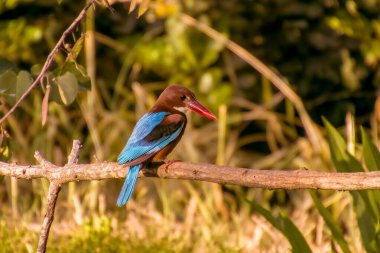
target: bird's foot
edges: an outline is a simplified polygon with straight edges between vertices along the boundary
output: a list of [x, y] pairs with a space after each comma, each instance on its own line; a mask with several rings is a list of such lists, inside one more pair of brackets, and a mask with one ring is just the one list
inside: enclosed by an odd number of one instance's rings
[[166, 174], [167, 172], [167, 171], [170, 165], [172, 165], [174, 163], [178, 162], [182, 162], [182, 160], [167, 160], [163, 161], [165, 162], [165, 167], [164, 165], [165, 169]]

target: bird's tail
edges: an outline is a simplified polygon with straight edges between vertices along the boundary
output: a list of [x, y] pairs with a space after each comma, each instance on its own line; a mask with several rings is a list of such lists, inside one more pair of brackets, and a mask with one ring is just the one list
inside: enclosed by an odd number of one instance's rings
[[130, 198], [132, 194], [136, 181], [137, 180], [139, 171], [141, 167], [141, 164], [136, 165], [130, 166], [128, 173], [121, 190], [117, 201], [117, 206], [119, 206], [119, 207], [125, 204]]

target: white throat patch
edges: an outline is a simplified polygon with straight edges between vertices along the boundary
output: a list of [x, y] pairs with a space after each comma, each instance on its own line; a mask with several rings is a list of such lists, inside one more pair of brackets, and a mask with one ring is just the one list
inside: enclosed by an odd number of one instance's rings
[[188, 108], [186, 107], [172, 107], [175, 109], [181, 112], [186, 113], [188, 110]]

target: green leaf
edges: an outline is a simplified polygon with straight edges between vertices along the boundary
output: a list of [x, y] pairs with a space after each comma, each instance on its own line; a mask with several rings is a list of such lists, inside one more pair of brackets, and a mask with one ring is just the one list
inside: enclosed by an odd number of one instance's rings
[[222, 51], [224, 47], [224, 43], [218, 41], [212, 40], [211, 40], [205, 45], [202, 58], [200, 61], [200, 66], [203, 66], [201, 67], [206, 68], [210, 66], [216, 62], [220, 56], [220, 52]]
[[74, 45], [71, 49], [68, 55], [68, 61], [72, 62], [76, 62], [76, 59], [81, 51], [83, 46], [84, 36], [82, 36], [77, 40], [76, 40]]
[[[367, 195], [364, 193], [371, 193], [371, 191], [352, 191], [351, 193], [353, 197], [354, 201], [354, 207], [356, 214], [358, 222], [360, 233], [362, 238], [363, 244], [365, 248], [368, 253], [377, 253], [380, 246], [380, 241], [378, 227], [379, 220], [373, 213], [371, 206], [368, 202], [368, 197], [365, 201], [363, 197]], [[358, 194], [362, 192], [365, 194]]]
[[325, 125], [327, 132], [328, 141], [332, 160], [337, 171], [342, 172], [359, 172], [364, 170], [359, 161], [349, 153], [346, 148], [346, 144], [343, 138], [339, 133], [327, 120], [328, 119], [322, 118]]
[[380, 171], [380, 154], [376, 146], [371, 142], [369, 137], [365, 131], [363, 127], [361, 127], [362, 140], [363, 148], [363, 152], [364, 160], [368, 169], [368, 170], [375, 171]]
[[[367, 252], [377, 252], [380, 247], [380, 233], [378, 226], [380, 219], [380, 212], [378, 204], [379, 202], [377, 195], [380, 195], [374, 191], [352, 191], [349, 193], [353, 196], [354, 207], [357, 217], [362, 239]], [[326, 127], [331, 156], [332, 160], [337, 171], [346, 172], [356, 172], [363, 171], [363, 168], [357, 159], [348, 153], [343, 137], [338, 132], [325, 118], [322, 118]]]
[[337, 242], [344, 253], [349, 253], [350, 251], [347, 243], [345, 239], [342, 231], [338, 224], [336, 224], [329, 212], [323, 205], [321, 201], [318, 198], [315, 191], [309, 190], [309, 192], [316, 207], [323, 218], [326, 224], [329, 228], [333, 236], [333, 239]]
[[9, 61], [6, 59], [0, 57], [0, 74], [6, 72], [6, 71], [10, 71], [17, 72], [17, 68], [16, 64], [12, 63], [14, 62]]
[[39, 64], [35, 64], [31, 66], [30, 72], [33, 74], [31, 75], [38, 76], [42, 70], [43, 66], [44, 65]]
[[49, 79], [52, 80], [48, 82], [48, 83], [52, 83], [51, 88], [50, 94], [49, 96], [49, 100], [53, 101], [59, 104], [64, 105], [64, 104], [61, 98], [59, 91], [58, 85], [54, 82], [52, 81], [53, 78], [51, 73], [48, 74], [44, 76], [49, 80]]
[[33, 81], [31, 76], [29, 72], [25, 71], [20, 71], [18, 74], [17, 78], [16, 95], [16, 99], [17, 101], [28, 88], [29, 88]]
[[278, 217], [274, 217], [269, 211], [263, 208], [254, 202], [250, 202], [253, 210], [261, 215], [277, 229], [287, 238], [292, 247], [292, 253], [307, 253], [312, 252], [308, 244], [302, 234], [290, 219], [284, 214]]
[[[361, 128], [362, 140], [363, 148], [363, 152], [364, 160], [368, 169], [368, 170], [375, 171], [379, 171], [380, 169], [380, 154], [377, 148], [370, 139], [362, 126]], [[376, 190], [372, 191], [367, 191], [373, 196], [369, 196], [369, 199], [373, 199], [376, 203], [378, 208], [380, 207], [380, 191]], [[375, 214], [378, 221], [380, 219], [380, 215], [376, 212]], [[378, 211], [380, 209], [376, 209], [375, 212], [376, 210]]]
[[[330, 148], [331, 156], [332, 160], [337, 171], [344, 172], [356, 172], [365, 171], [361, 165], [357, 159], [348, 153], [345, 142], [343, 138], [333, 126], [323, 117], [323, 120], [327, 130], [328, 140]], [[357, 191], [362, 198], [366, 205], [367, 210], [370, 211], [372, 216], [380, 218], [379, 208], [376, 204], [376, 199], [373, 192], [369, 191]]]
[[218, 88], [209, 93], [208, 98], [209, 103], [213, 105], [215, 107], [217, 107], [222, 104], [229, 104], [230, 101], [233, 93], [232, 85], [231, 85], [227, 83], [222, 83]]
[[10, 70], [8, 70], [6, 71], [0, 75], [0, 93], [7, 95], [11, 95], [15, 96], [17, 79], [17, 75], [12, 71]]
[[78, 83], [76, 78], [75, 75], [69, 72], [67, 72], [61, 76], [56, 77], [55, 80], [56, 86], [57, 84], [59, 94], [63, 104], [68, 105], [72, 103], [75, 99], [78, 92]]
[[89, 90], [91, 87], [91, 80], [89, 76], [88, 76], [84, 67], [74, 61], [69, 61], [71, 62], [67, 62], [61, 69], [59, 69], [60, 76], [61, 75], [64, 73], [69, 72], [75, 75], [76, 78], [79, 85], [79, 88], [82, 90]]

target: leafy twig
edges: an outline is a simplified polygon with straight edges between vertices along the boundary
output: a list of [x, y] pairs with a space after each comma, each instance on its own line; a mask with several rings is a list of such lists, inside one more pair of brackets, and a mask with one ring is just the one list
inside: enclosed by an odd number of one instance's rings
[[48, 56], [42, 69], [40, 73], [35, 80], [29, 87], [21, 96], [17, 101], [11, 108], [0, 120], [0, 124], [2, 124], [15, 110], [20, 104], [38, 84], [42, 80], [53, 61], [55, 56], [59, 50], [64, 44], [65, 39], [77, 26], [84, 17], [86, 13], [87, 10], [94, 4], [95, 0], [90, 0], [85, 6], [77, 17], [72, 23], [63, 33], [61, 37], [53, 49]]

